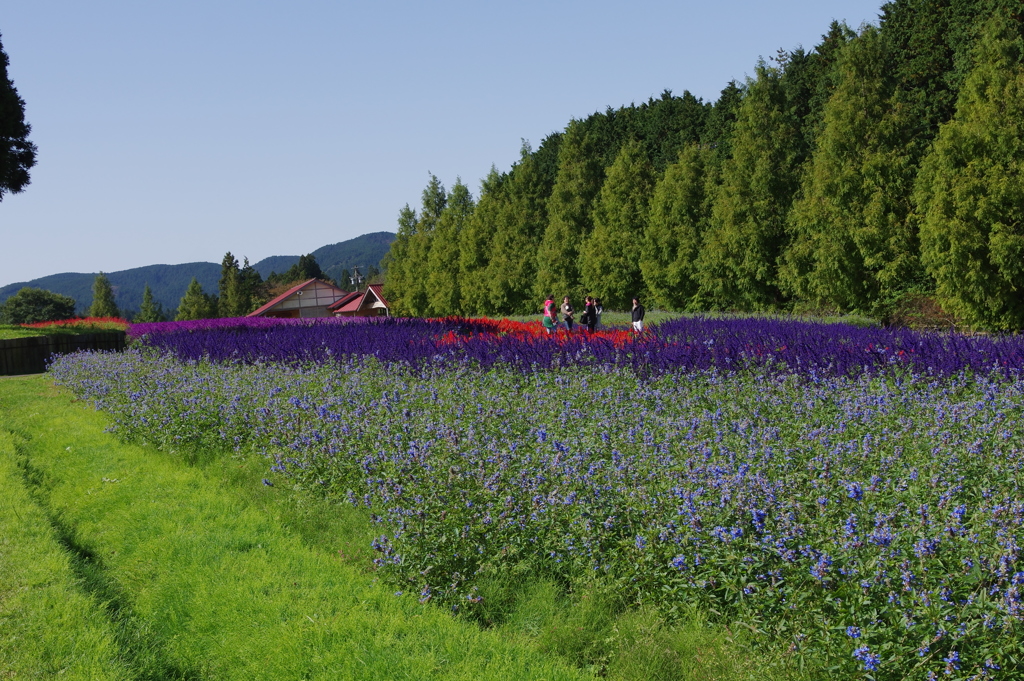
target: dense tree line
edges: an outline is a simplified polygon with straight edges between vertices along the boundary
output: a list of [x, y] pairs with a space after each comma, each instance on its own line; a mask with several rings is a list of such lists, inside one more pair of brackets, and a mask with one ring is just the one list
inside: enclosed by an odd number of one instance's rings
[[385, 292], [397, 312], [413, 315], [533, 313], [547, 294], [603, 297], [606, 307], [624, 309], [635, 294], [667, 309], [767, 311], [808, 308], [867, 313], [885, 320], [904, 299], [927, 294], [971, 326], [1000, 330], [1024, 328], [1024, 183], [1021, 176], [1024, 112], [1024, 14], [1014, 0], [896, 0], [883, 6], [879, 24], [855, 31], [835, 21], [812, 50], [794, 49], [757, 64], [747, 83], [728, 83], [715, 103], [667, 92], [642, 104], [595, 113], [544, 139], [536, 150], [524, 143], [520, 159], [505, 173], [493, 168], [475, 198], [459, 179], [449, 191], [432, 175], [417, 210], [407, 205], [400, 212], [397, 238], [386, 258]]

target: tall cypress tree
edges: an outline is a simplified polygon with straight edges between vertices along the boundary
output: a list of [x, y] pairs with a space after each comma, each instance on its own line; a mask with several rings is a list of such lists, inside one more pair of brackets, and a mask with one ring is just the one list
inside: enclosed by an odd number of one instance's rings
[[537, 253], [537, 274], [535, 297], [541, 300], [547, 295], [569, 295], [576, 300], [585, 295], [579, 271], [580, 247], [593, 228], [592, 207], [604, 180], [604, 169], [594, 137], [577, 121], [569, 125], [563, 138], [559, 158], [558, 174], [547, 206], [548, 222]]
[[428, 272], [427, 291], [430, 308], [433, 314], [442, 316], [455, 315], [461, 312], [460, 260], [460, 245], [466, 225], [472, 215], [475, 205], [469, 189], [458, 178], [448, 194], [445, 205], [437, 222], [428, 258]]
[[218, 286], [218, 316], [223, 317], [232, 317], [237, 316], [236, 312], [240, 274], [239, 263], [229, 250], [222, 260], [221, 274]]
[[384, 292], [389, 302], [393, 314], [410, 314], [405, 302], [410, 290], [409, 250], [411, 239], [415, 235], [418, 219], [415, 211], [407, 203], [399, 212], [397, 234], [383, 260], [385, 275]]
[[644, 281], [656, 304], [667, 309], [683, 310], [687, 307], [697, 292], [697, 261], [710, 218], [709, 183], [713, 192], [714, 186], [709, 166], [713, 150], [705, 146], [691, 145], [681, 152], [676, 163], [670, 165], [655, 187], [641, 253], [640, 265]]
[[422, 206], [415, 232], [410, 239], [406, 257], [407, 291], [402, 305], [414, 316], [426, 316], [432, 314], [428, 288], [430, 251], [433, 244], [434, 232], [446, 204], [447, 196], [444, 187], [436, 176], [431, 175], [431, 179], [422, 194]]
[[782, 72], [761, 62], [756, 69], [756, 78], [748, 84], [731, 137], [732, 152], [722, 169], [722, 183], [716, 191], [711, 224], [701, 255], [698, 274], [702, 296], [716, 307], [749, 310], [772, 309], [783, 302], [777, 279], [777, 261], [785, 245], [785, 219], [798, 183], [798, 165], [802, 143], [798, 121], [791, 111], [782, 82]]
[[913, 125], [904, 116], [905, 109], [894, 103], [895, 83], [891, 61], [881, 31], [867, 26], [861, 35], [844, 49], [838, 60], [838, 83], [823, 112], [823, 126], [816, 151], [804, 179], [802, 196], [795, 204], [790, 219], [791, 241], [784, 258], [782, 277], [790, 293], [848, 311], [879, 312], [880, 306], [920, 280], [917, 240], [910, 218], [910, 190], [916, 170], [910, 148]]
[[924, 161], [917, 181], [916, 202], [923, 219], [920, 230], [922, 261], [936, 284], [936, 293], [943, 306], [972, 325], [993, 330], [1012, 330], [1024, 328], [1024, 299], [1020, 293], [1024, 286], [1024, 173], [1020, 164], [1024, 154], [1024, 43], [1020, 22], [999, 14], [988, 23], [976, 50], [975, 65], [961, 90], [954, 119], [942, 127], [929, 156]]
[[506, 200], [503, 213], [494, 234], [487, 278], [490, 288], [491, 305], [496, 314], [529, 314], [539, 307], [534, 294], [537, 266], [537, 252], [547, 224], [547, 202], [554, 180], [545, 171], [543, 155], [531, 152], [528, 144], [524, 142], [520, 160], [510, 172], [505, 188]]
[[641, 142], [631, 141], [622, 147], [613, 165], [609, 168], [594, 211], [594, 229], [584, 243], [581, 268], [582, 281], [588, 292], [602, 299], [605, 305], [613, 309], [628, 309], [633, 296], [644, 297], [640, 258], [650, 201], [655, 181], [654, 169]]
[[508, 176], [500, 174], [493, 166], [481, 185], [480, 197], [474, 210], [464, 229], [459, 254], [462, 307], [465, 313], [474, 315], [491, 314], [495, 312], [488, 276], [488, 270], [493, 253], [492, 244], [495, 231], [504, 219], [507, 200], [505, 184]]
[[9, 59], [0, 41], [0, 202], [6, 193], [20, 193], [30, 182], [29, 170], [36, 164], [36, 146], [28, 139], [31, 129], [24, 116], [25, 103], [21, 98], [8, 75]]
[[92, 288], [93, 300], [89, 310], [89, 317], [119, 317], [119, 311], [116, 304], [113, 290], [109, 280], [102, 271], [95, 278]]

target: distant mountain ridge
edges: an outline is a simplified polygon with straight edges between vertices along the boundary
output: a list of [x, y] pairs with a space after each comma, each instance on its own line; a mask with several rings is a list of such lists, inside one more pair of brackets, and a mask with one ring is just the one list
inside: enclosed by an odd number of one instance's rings
[[[148, 283], [156, 300], [170, 313], [177, 307], [191, 279], [195, 277], [207, 293], [217, 294], [221, 265], [213, 262], [196, 262], [176, 265], [150, 265], [106, 274], [112, 285], [118, 307], [131, 313], [140, 308], [144, 286]], [[324, 273], [332, 279], [338, 279], [343, 268], [379, 266], [396, 234], [389, 232], [377, 232], [362, 235], [353, 239], [324, 246], [312, 252]], [[83, 316], [92, 303], [92, 285], [97, 273], [61, 273], [46, 276], [26, 282], [17, 282], [0, 287], [0, 305], [23, 287], [41, 288], [72, 297], [76, 302], [76, 312]], [[272, 272], [283, 273], [299, 260], [299, 255], [265, 257], [253, 265], [264, 279]]]

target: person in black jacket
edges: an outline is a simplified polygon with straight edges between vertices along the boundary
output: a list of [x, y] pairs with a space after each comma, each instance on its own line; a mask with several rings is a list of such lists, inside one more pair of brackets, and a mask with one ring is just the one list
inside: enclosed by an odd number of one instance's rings
[[634, 297], [632, 301], [633, 305], [632, 310], [632, 325], [635, 332], [642, 333], [645, 314], [645, 308], [640, 303], [638, 298]]
[[589, 333], [593, 333], [595, 330], [597, 322], [597, 314], [595, 300], [592, 296], [587, 296], [585, 300], [585, 310], [581, 321], [586, 324]]

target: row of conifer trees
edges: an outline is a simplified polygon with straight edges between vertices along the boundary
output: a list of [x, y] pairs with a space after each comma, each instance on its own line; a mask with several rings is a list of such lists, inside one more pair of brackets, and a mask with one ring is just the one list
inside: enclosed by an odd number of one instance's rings
[[801, 306], [886, 316], [907, 296], [928, 295], [969, 326], [998, 330], [1024, 328], [1024, 39], [1024, 17], [1016, 0], [896, 0], [883, 6], [879, 23], [854, 31], [835, 21], [814, 50], [795, 49], [758, 64], [746, 84], [729, 83], [716, 103], [705, 103], [686, 92], [574, 120], [533, 149], [524, 143], [520, 160], [507, 172], [490, 171], [475, 199], [461, 179], [448, 190], [432, 175], [418, 212], [406, 205], [400, 213], [398, 235], [386, 259], [385, 291], [396, 312], [414, 315], [534, 313], [546, 295], [597, 295], [609, 309], [626, 309], [632, 295], [647, 296], [655, 306], [677, 310], [785, 311]]

